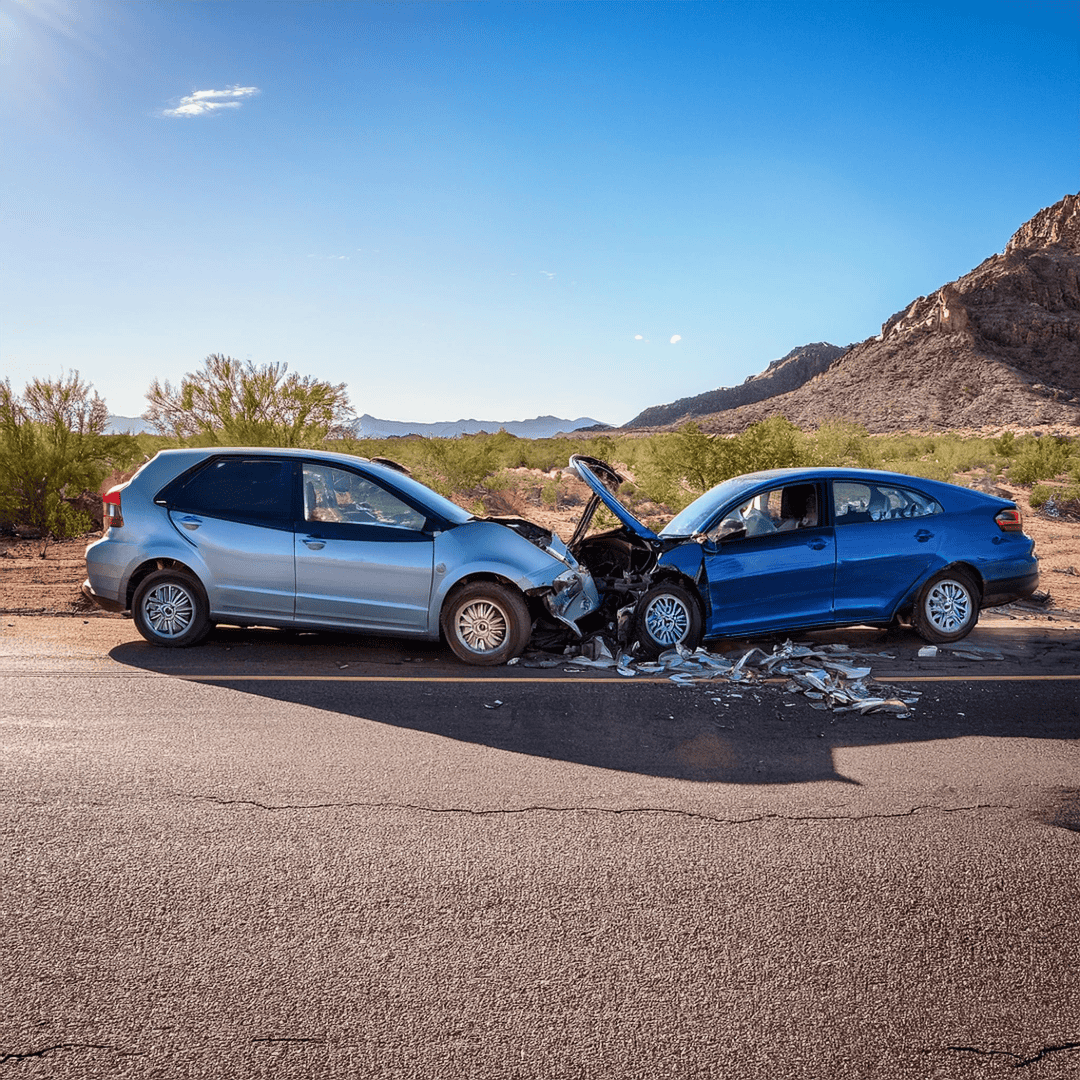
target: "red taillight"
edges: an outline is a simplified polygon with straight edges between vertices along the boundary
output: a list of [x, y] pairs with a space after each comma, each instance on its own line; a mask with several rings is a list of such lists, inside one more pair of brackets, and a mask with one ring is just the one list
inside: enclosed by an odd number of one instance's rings
[[121, 503], [121, 491], [120, 487], [115, 487], [103, 495], [103, 523], [105, 529], [123, 527], [123, 521]]
[[1021, 532], [1023, 527], [1022, 516], [1020, 511], [1016, 508], [1008, 508], [1001, 511], [995, 516], [995, 520], [999, 528], [1004, 532]]

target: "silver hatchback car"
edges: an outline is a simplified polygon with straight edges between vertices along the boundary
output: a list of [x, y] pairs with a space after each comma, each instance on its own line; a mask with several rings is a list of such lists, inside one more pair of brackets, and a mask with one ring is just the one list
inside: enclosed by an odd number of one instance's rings
[[556, 534], [520, 519], [478, 519], [393, 466], [343, 454], [297, 449], [211, 449], [162, 450], [127, 482], [104, 495], [105, 534], [87, 549], [84, 593], [108, 611], [130, 611], [140, 633], [152, 644], [175, 647], [197, 644], [216, 623], [353, 631], [429, 639], [444, 637], [457, 657], [472, 664], [497, 665], [524, 651], [538, 615], [553, 619], [578, 635], [577, 621], [600, 607], [596, 584]]

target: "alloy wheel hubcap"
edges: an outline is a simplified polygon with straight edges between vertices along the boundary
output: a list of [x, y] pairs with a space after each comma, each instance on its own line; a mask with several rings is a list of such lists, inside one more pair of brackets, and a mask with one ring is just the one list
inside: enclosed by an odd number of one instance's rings
[[928, 617], [935, 628], [944, 633], [952, 633], [961, 629], [971, 615], [971, 599], [966, 589], [955, 581], [943, 581], [934, 586], [927, 599], [926, 606]]
[[457, 631], [459, 639], [466, 647], [475, 652], [487, 652], [500, 648], [505, 642], [509, 632], [508, 620], [505, 613], [493, 602], [485, 600], [472, 602], [460, 611], [457, 618]]
[[671, 646], [683, 640], [689, 631], [690, 625], [690, 616], [684, 605], [673, 596], [659, 596], [648, 605], [645, 617], [645, 626], [652, 639], [662, 645]]
[[149, 592], [144, 602], [144, 612], [148, 623], [155, 633], [162, 637], [175, 637], [183, 633], [191, 624], [194, 614], [194, 603], [189, 593], [184, 589], [174, 585], [162, 585]]

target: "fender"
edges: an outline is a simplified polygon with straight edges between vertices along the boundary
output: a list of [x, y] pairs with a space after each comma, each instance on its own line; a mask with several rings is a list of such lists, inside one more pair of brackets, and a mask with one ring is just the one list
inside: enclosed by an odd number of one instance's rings
[[[567, 565], [507, 527], [480, 519], [443, 532], [435, 538], [432, 594], [430, 606], [430, 625], [438, 627], [440, 614], [446, 596], [459, 581], [487, 574], [505, 580], [524, 594], [537, 589], [553, 586], [556, 578], [567, 571]], [[580, 575], [588, 577], [587, 572], [579, 568]]]

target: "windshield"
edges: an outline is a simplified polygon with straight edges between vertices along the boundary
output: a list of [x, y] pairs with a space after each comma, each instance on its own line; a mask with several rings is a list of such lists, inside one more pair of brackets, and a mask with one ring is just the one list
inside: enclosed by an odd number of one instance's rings
[[757, 483], [765, 474], [749, 474], [730, 479], [704, 493], [691, 503], [670, 521], [658, 534], [662, 537], [678, 537], [691, 536], [702, 531], [724, 504], [738, 497], [740, 493]]

